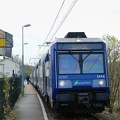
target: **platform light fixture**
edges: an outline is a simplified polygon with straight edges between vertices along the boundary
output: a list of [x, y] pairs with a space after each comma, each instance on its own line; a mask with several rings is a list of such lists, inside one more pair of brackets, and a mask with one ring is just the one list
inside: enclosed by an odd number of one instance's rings
[[32, 25], [29, 24], [25, 24], [27, 25], [22, 26], [22, 96], [24, 96], [24, 45], [28, 44], [29, 43], [24, 43], [24, 27], [28, 27]]

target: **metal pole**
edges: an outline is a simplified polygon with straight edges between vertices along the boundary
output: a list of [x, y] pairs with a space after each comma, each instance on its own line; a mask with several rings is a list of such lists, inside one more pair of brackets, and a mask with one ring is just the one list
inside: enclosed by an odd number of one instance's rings
[[22, 96], [24, 96], [24, 26], [22, 26]]
[[24, 27], [28, 27], [32, 25], [28, 24], [25, 24], [27, 25], [22, 26], [22, 96], [24, 96], [24, 45], [27, 43], [24, 43]]

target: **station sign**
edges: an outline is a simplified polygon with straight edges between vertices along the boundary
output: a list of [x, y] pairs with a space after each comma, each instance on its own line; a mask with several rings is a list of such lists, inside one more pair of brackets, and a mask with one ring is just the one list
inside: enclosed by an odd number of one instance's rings
[[0, 29], [0, 56], [6, 56], [11, 58], [12, 54], [13, 40], [13, 35]]
[[4, 38], [0, 38], [0, 48], [6, 47], [6, 39]]

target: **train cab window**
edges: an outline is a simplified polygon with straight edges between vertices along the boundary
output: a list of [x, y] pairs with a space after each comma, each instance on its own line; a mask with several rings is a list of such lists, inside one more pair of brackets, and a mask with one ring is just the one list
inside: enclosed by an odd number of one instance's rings
[[78, 56], [79, 55], [74, 55], [74, 57], [70, 56], [72, 55], [66, 54], [64, 55], [59, 55], [59, 74], [76, 74], [80, 73], [80, 67], [78, 65], [78, 60], [77, 62]]
[[103, 61], [103, 55], [101, 54], [90, 54], [85, 60], [84, 59], [88, 54], [83, 54], [83, 60], [84, 60], [83, 62], [83, 73], [103, 73], [104, 72]]
[[104, 73], [103, 60], [103, 56], [100, 52], [100, 54], [59, 54], [59, 74], [81, 74], [88, 73], [86, 74], [91, 73]]

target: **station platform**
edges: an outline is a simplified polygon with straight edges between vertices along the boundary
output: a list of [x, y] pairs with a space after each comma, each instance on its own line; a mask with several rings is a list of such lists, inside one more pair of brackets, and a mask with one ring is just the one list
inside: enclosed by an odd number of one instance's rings
[[19, 99], [18, 100], [15, 105], [14, 110], [16, 114], [17, 120], [48, 120], [47, 115], [43, 106], [43, 104], [37, 92], [33, 86], [29, 83], [30, 84], [26, 84], [24, 88], [24, 96], [20, 95]]

